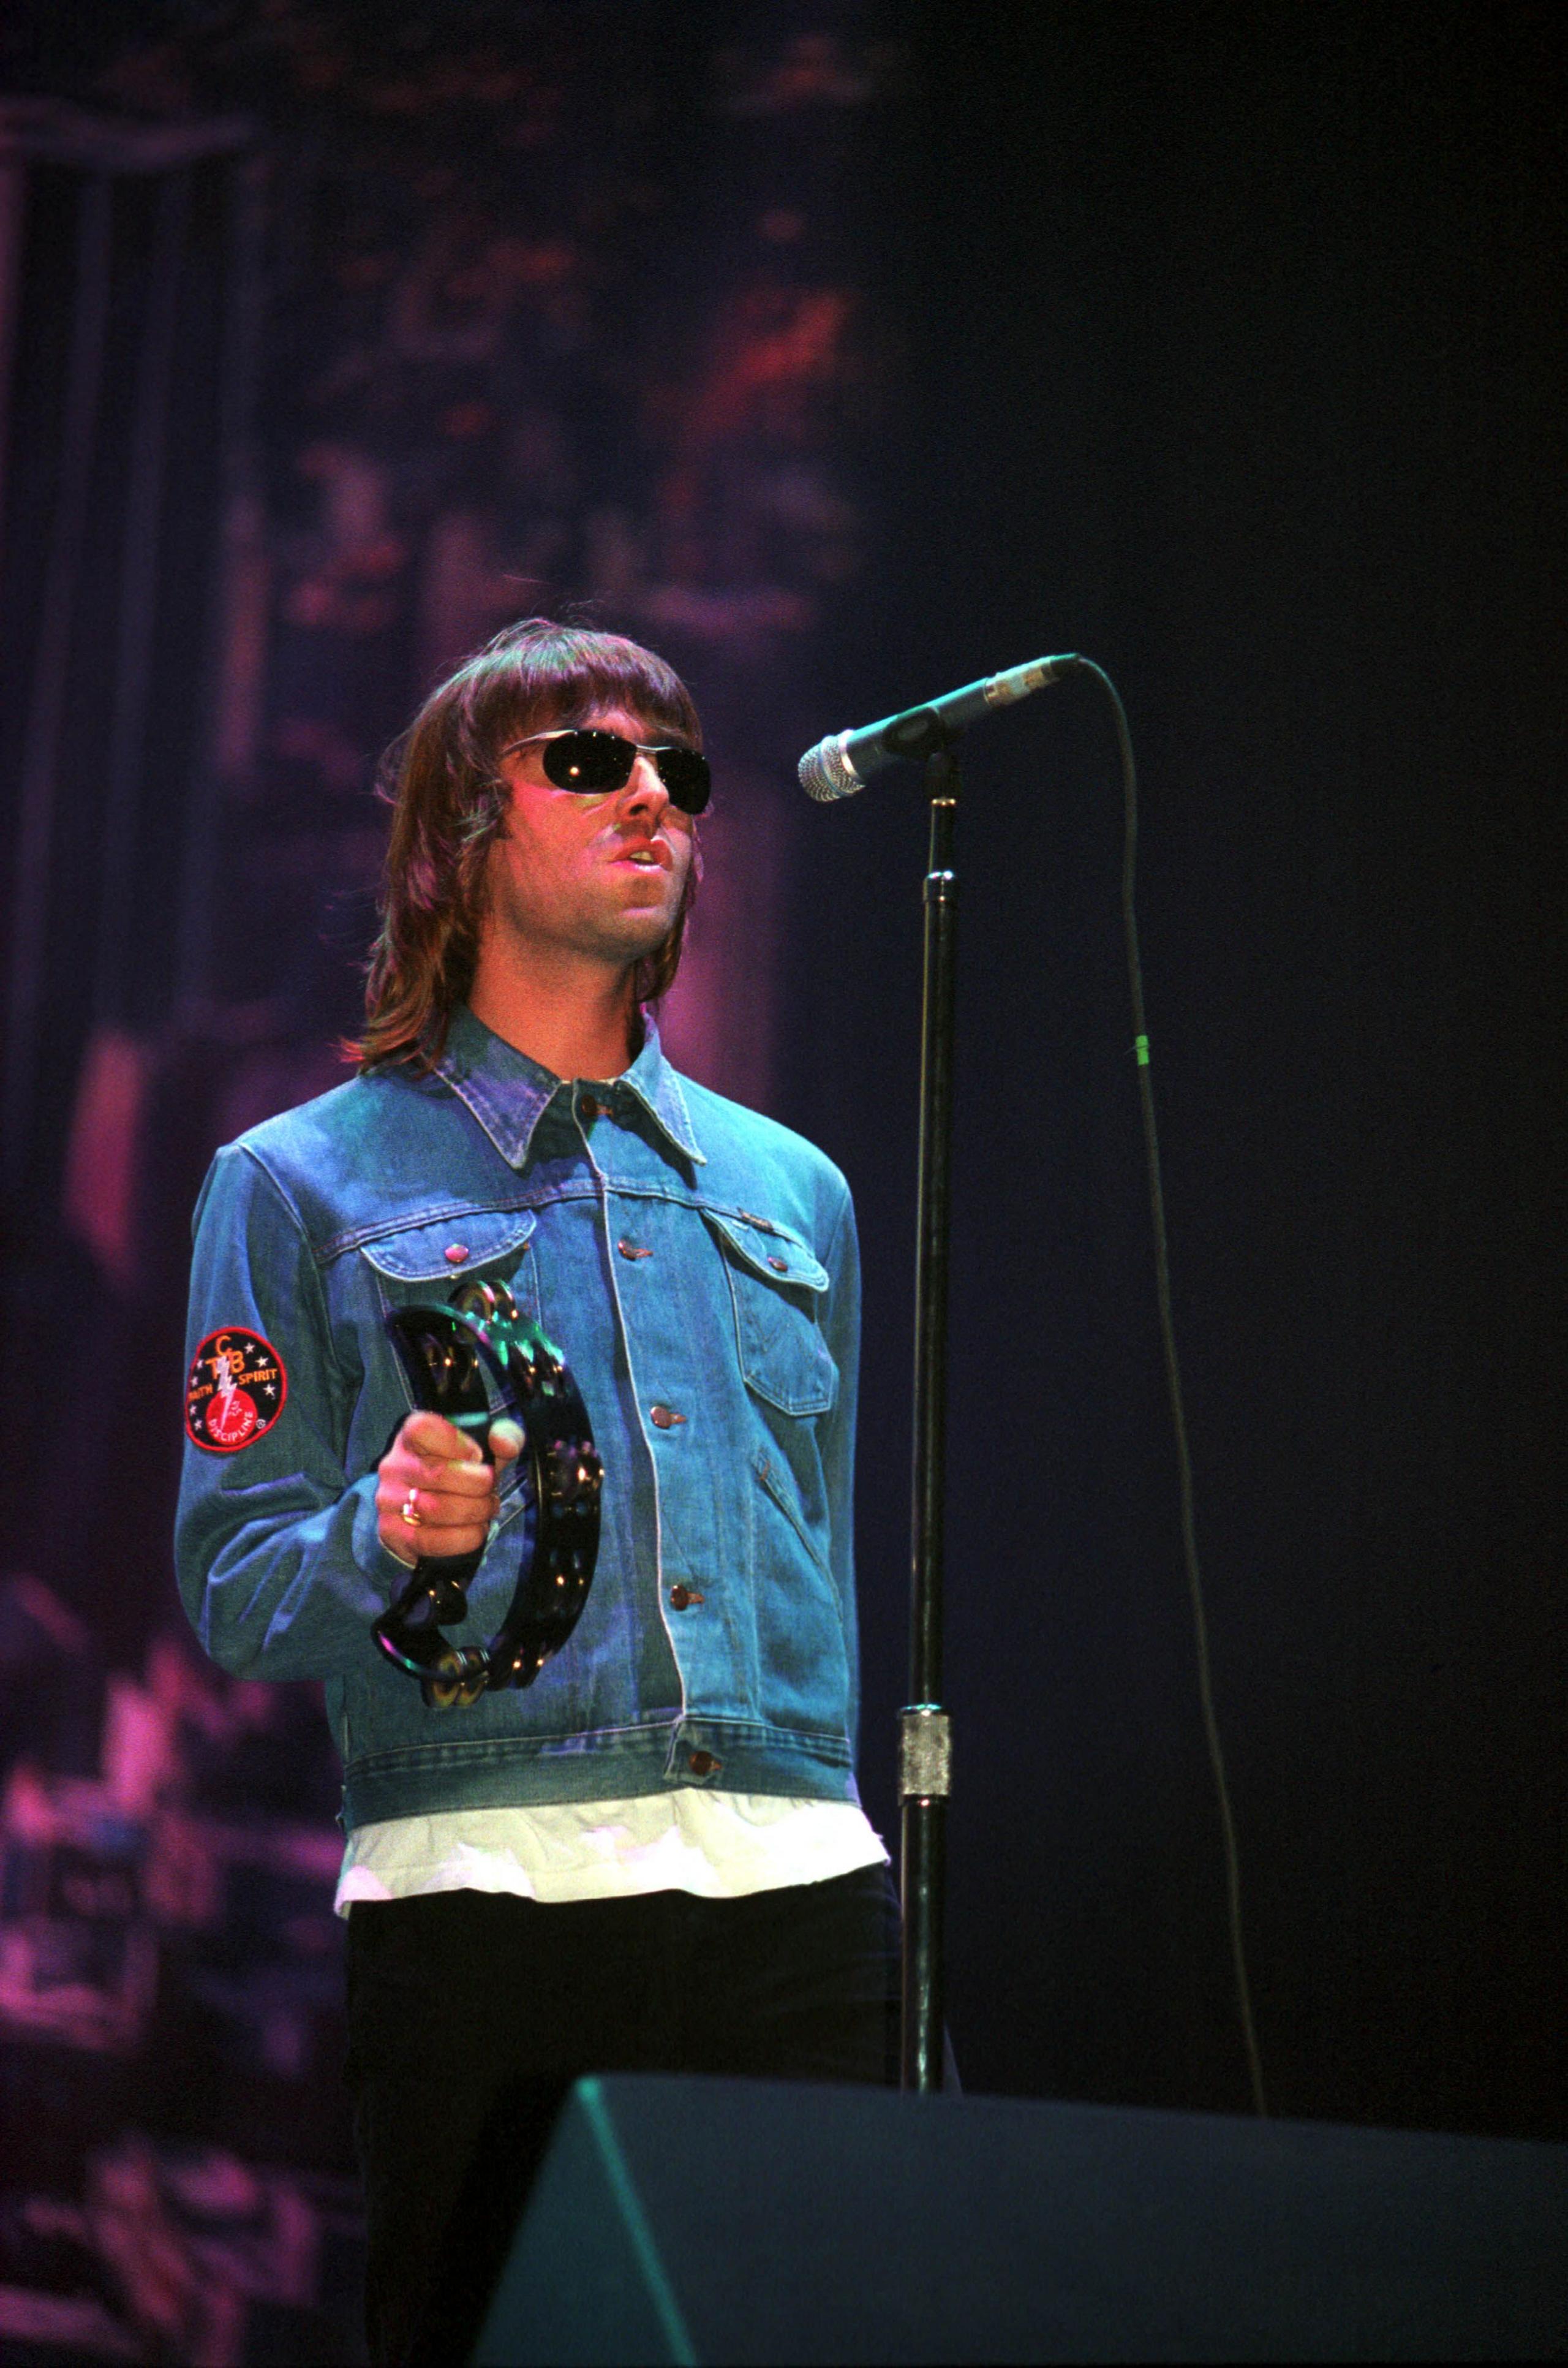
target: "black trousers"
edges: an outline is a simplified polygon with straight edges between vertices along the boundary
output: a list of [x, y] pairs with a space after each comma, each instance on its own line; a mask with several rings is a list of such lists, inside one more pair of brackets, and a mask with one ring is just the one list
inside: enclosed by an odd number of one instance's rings
[[627, 1899], [551, 1905], [466, 1891], [352, 1907], [347, 1923], [349, 2065], [368, 2216], [367, 2328], [376, 2363], [464, 2362], [472, 2350], [559, 2109], [574, 2079], [592, 2072], [635, 2069], [869, 2084], [897, 2080], [899, 1910], [888, 1870], [880, 1866], [828, 1881], [714, 1901], [674, 1890]]

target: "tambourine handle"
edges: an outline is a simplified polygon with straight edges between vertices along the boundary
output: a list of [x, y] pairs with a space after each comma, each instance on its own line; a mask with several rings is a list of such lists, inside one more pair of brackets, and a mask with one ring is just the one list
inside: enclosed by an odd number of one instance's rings
[[[425, 1663], [400, 1649], [398, 1636], [413, 1639], [433, 1634], [437, 1645], [444, 1643], [437, 1634], [441, 1627], [460, 1623], [467, 1615], [467, 1588], [477, 1572], [483, 1551], [454, 1557], [420, 1557], [397, 1598], [374, 1623], [373, 1634], [389, 1656], [416, 1675]], [[411, 1653], [418, 1654], [411, 1640]]]

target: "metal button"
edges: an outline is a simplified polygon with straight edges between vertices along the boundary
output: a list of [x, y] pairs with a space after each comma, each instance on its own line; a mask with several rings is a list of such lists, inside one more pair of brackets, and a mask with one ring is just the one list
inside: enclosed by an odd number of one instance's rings
[[619, 1241], [617, 1246], [619, 1254], [628, 1260], [638, 1260], [649, 1258], [653, 1254], [651, 1249], [622, 1236]]
[[670, 1600], [673, 1609], [683, 1611], [694, 1605], [702, 1605], [706, 1598], [700, 1589], [690, 1588], [681, 1583], [676, 1583], [670, 1589]]
[[444, 1254], [446, 1261], [450, 1265], [457, 1266], [466, 1261], [470, 1255], [469, 1247], [461, 1243], [452, 1243], [447, 1247]]
[[684, 1424], [687, 1419], [685, 1416], [662, 1404], [656, 1404], [650, 1408], [650, 1418], [656, 1428], [666, 1430], [679, 1424]]
[[778, 1257], [770, 1255], [767, 1258], [767, 1262], [771, 1269], [781, 1274], [787, 1274], [789, 1270], [788, 1260]]
[[691, 1772], [699, 1777], [705, 1777], [716, 1771], [722, 1764], [715, 1756], [706, 1750], [699, 1749], [689, 1754], [687, 1765]]

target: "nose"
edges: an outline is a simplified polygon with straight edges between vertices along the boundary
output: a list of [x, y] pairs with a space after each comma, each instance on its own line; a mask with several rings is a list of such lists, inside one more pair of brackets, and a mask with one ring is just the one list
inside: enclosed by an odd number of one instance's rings
[[622, 814], [645, 817], [655, 826], [670, 805], [670, 798], [652, 757], [639, 753], [622, 796]]

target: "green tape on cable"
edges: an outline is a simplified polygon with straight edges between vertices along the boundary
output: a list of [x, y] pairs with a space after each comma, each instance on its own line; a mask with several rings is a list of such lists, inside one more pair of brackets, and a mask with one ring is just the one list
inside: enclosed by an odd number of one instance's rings
[[1146, 1067], [1150, 1064], [1150, 1049], [1148, 1036], [1141, 1034], [1135, 1038], [1135, 1051], [1138, 1066]]

